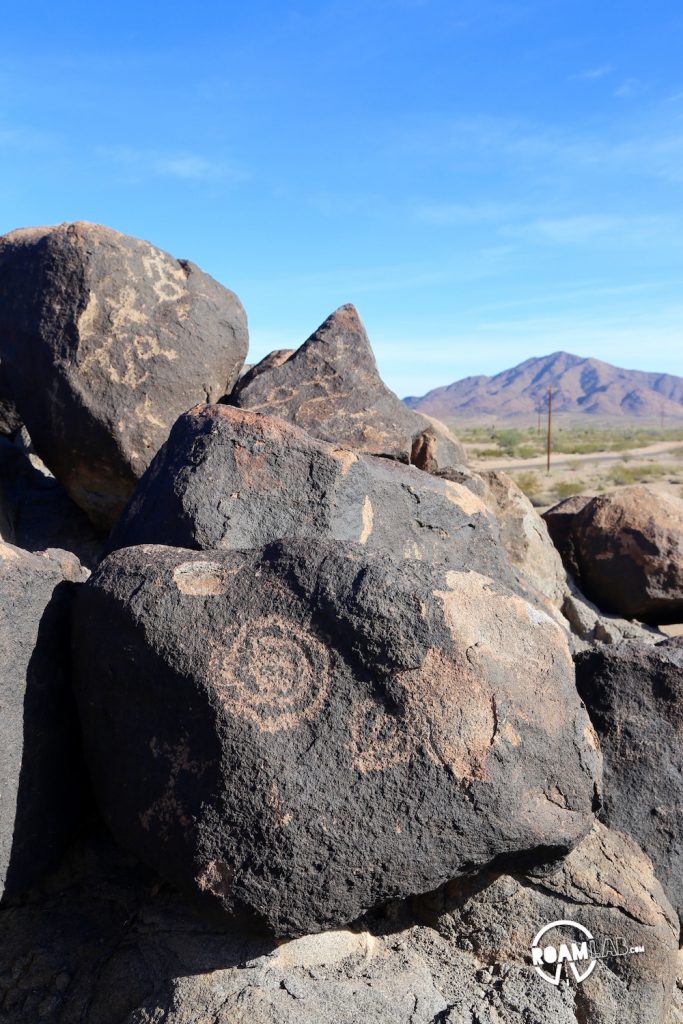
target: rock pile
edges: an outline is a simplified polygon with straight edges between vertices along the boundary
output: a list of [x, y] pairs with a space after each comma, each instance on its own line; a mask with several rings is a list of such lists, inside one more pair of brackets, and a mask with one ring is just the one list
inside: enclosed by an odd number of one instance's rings
[[[242, 374], [247, 327], [240, 301], [193, 265], [102, 227], [80, 224], [15, 232], [0, 240], [0, 724], [0, 1023], [111, 1024], [358, 1021], [487, 1024], [664, 1023], [675, 989], [679, 923], [659, 883], [680, 907], [676, 773], [680, 774], [680, 648], [649, 645], [625, 623], [601, 643], [601, 613], [583, 604], [535, 511], [504, 474], [474, 475], [451, 432], [405, 407], [381, 381], [363, 325], [352, 305], [340, 308], [298, 349], [275, 352]], [[541, 928], [575, 919], [609, 950], [584, 983], [554, 986], [532, 963], [531, 943]], [[678, 586], [656, 557], [643, 573], [640, 540], [636, 561], [653, 621], [661, 621], [663, 591]], [[570, 528], [575, 551], [599, 528], [618, 531], [626, 516], [611, 518], [587, 505]], [[675, 523], [668, 514], [640, 531], [677, 561]], [[603, 542], [606, 579], [628, 560], [628, 542]], [[619, 957], [620, 943], [646, 952]]]

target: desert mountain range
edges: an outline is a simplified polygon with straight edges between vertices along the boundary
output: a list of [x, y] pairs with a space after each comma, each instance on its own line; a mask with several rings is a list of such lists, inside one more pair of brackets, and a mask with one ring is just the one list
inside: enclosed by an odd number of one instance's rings
[[443, 419], [495, 415], [501, 417], [530, 417], [546, 407], [548, 387], [553, 390], [553, 408], [559, 413], [652, 418], [662, 416], [683, 418], [683, 378], [669, 374], [622, 369], [593, 358], [586, 358], [564, 352], [556, 352], [547, 356], [532, 358], [493, 376], [472, 376], [432, 390], [422, 397], [409, 396], [404, 401], [413, 409]]

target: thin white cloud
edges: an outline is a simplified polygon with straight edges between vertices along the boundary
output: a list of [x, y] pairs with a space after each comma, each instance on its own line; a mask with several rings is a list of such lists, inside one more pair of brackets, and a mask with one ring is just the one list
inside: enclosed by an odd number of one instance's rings
[[545, 186], [567, 179], [575, 187], [579, 174], [588, 173], [594, 184], [595, 172], [656, 178], [676, 184], [683, 183], [683, 131], [669, 120], [666, 124], [645, 119], [626, 127], [609, 124], [602, 131], [560, 130], [551, 125], [483, 115], [469, 118], [421, 117], [421, 123], [408, 123], [388, 139], [388, 146], [396, 158], [417, 154], [421, 160], [432, 159], [451, 166], [456, 173], [473, 173], [480, 169], [489, 170], [494, 162], [499, 173], [524, 173], [527, 183], [533, 182]]
[[185, 152], [165, 153], [151, 149], [147, 150], [124, 146], [116, 147], [99, 147], [96, 151], [96, 156], [109, 164], [117, 167], [128, 175], [131, 180], [137, 181], [158, 177], [173, 178], [186, 181], [205, 182], [234, 182], [243, 177], [243, 173], [237, 165], [229, 161], [211, 160], [199, 154]]
[[591, 81], [600, 79], [610, 74], [616, 69], [611, 65], [602, 65], [581, 72], [571, 77], [575, 80], [582, 80]]
[[465, 225], [491, 223], [496, 223], [519, 215], [519, 207], [512, 204], [491, 202], [470, 204], [441, 202], [443, 203], [422, 203], [415, 208], [414, 217], [417, 221], [432, 225]]
[[629, 77], [622, 82], [613, 93], [614, 97], [627, 99], [639, 97], [648, 91], [650, 87], [649, 84], [635, 77]]
[[539, 219], [523, 225], [507, 229], [507, 233], [537, 238], [559, 244], [580, 245], [593, 240], [600, 236], [611, 235], [617, 232], [622, 233], [630, 224], [625, 218], [599, 214], [586, 214], [573, 216]]

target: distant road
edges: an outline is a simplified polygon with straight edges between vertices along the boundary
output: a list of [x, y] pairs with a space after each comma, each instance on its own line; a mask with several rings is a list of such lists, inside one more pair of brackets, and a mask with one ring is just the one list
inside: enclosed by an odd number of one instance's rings
[[[683, 444], [680, 440], [655, 443], [646, 447], [629, 449], [625, 451], [618, 452], [610, 451], [586, 454], [565, 454], [551, 455], [551, 469], [578, 463], [584, 464], [588, 463], [622, 461], [626, 455], [632, 458], [661, 454], [676, 448], [683, 448]], [[471, 463], [474, 468], [503, 470], [512, 469], [516, 470], [542, 468], [546, 466], [546, 456], [543, 454], [530, 459], [522, 460], [510, 458], [492, 459], [472, 459]]]

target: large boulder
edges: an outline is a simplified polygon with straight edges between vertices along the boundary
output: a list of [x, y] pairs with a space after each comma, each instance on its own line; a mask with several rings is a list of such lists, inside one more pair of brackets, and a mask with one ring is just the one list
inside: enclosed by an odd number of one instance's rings
[[411, 557], [457, 569], [471, 569], [513, 586], [514, 578], [498, 536], [497, 524], [480, 499], [463, 486], [435, 478], [409, 466], [340, 448], [316, 439], [286, 421], [222, 405], [204, 405], [178, 418], [169, 438], [148, 469], [110, 538], [109, 549], [148, 543], [199, 549], [256, 547], [284, 538], [325, 538], [355, 542], [402, 557]]
[[118, 840], [210, 906], [251, 916], [278, 934], [297, 934], [343, 925], [383, 899], [421, 892], [505, 854], [530, 854], [540, 848], [566, 853], [589, 829], [601, 771], [595, 735], [577, 694], [565, 634], [550, 618], [485, 576], [390, 560], [352, 543], [297, 541], [254, 550], [197, 552], [157, 546], [130, 547], [109, 555], [80, 592], [75, 613], [75, 676], [89, 763], [102, 810]]
[[30, 883], [63, 851], [82, 809], [84, 773], [79, 744], [76, 709], [69, 683], [69, 615], [73, 584], [86, 578], [78, 561], [66, 552], [46, 552], [40, 557], [0, 541], [0, 892], [16, 892]]
[[433, 443], [430, 467], [446, 472], [450, 469], [466, 471], [464, 450], [446, 428], [409, 409], [381, 380], [365, 328], [354, 306], [349, 304], [338, 308], [299, 349], [282, 361], [273, 353], [240, 380], [229, 401], [239, 407], [289, 420], [315, 437], [336, 444], [407, 463], [413, 461], [413, 451], [419, 461], [426, 461], [424, 432], [439, 433], [438, 460]]
[[571, 540], [578, 570], [578, 582], [582, 590], [603, 610], [651, 624], [675, 623], [683, 620], [683, 501], [672, 496], [657, 493], [644, 486], [635, 485], [592, 498], [575, 517], [571, 531]]
[[198, 401], [215, 401], [235, 383], [247, 351], [246, 314], [237, 297], [191, 263], [177, 260], [149, 244], [100, 226], [80, 223], [18, 230], [0, 238], [0, 357], [18, 410], [42, 459], [76, 502], [99, 526], [111, 527], [177, 416]]
[[499, 523], [501, 539], [510, 560], [532, 587], [547, 598], [555, 607], [560, 608], [567, 593], [567, 578], [560, 557], [551, 540], [544, 522], [527, 497], [510, 477], [502, 471], [486, 470], [479, 473], [485, 485], [484, 501]]
[[[627, 839], [598, 826], [551, 874], [530, 876], [505, 870], [481, 874], [425, 899], [392, 905], [349, 928], [278, 942], [195, 918], [180, 895], [116, 851], [102, 836], [92, 839], [24, 901], [11, 906], [0, 917], [0, 1021], [9, 1024], [124, 1024], [199, 1024], [318, 1024], [325, 1020], [345, 1024], [587, 1024], [663, 1024], [672, 992], [677, 950], [677, 923], [646, 858]], [[572, 918], [591, 930], [600, 952], [607, 938], [645, 947], [644, 953], [599, 960], [588, 979], [578, 985], [570, 970], [567, 984], [552, 985], [538, 975], [530, 961], [531, 942], [539, 930], [553, 920]]]
[[667, 641], [654, 646], [628, 642], [613, 646], [598, 644], [576, 655], [577, 687], [599, 735], [604, 758], [604, 802], [601, 815], [608, 824], [631, 835], [652, 859], [658, 876], [678, 913], [683, 916], [683, 835], [680, 828], [683, 817], [683, 648]]

